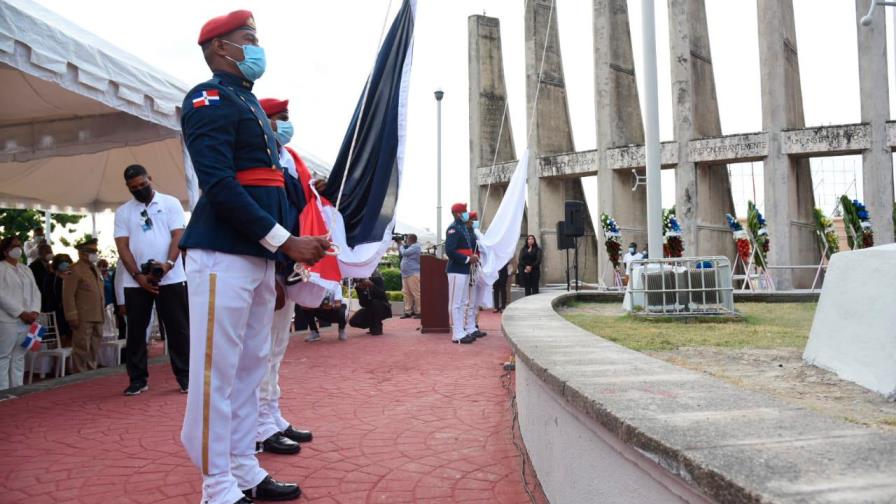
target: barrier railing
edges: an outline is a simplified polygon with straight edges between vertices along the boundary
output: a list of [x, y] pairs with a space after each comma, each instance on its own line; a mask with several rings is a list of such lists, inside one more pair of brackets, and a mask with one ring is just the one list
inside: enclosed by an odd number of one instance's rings
[[731, 278], [731, 263], [726, 257], [718, 256], [702, 257], [650, 259], [635, 260], [631, 264], [630, 280], [626, 293], [625, 307], [635, 314], [642, 315], [669, 315], [673, 316], [700, 315], [734, 315], [733, 290]]

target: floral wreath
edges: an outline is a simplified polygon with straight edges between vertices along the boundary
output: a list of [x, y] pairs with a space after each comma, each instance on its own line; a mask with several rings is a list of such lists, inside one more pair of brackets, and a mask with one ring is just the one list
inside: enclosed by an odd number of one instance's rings
[[725, 216], [729, 226], [732, 231], [734, 239], [736, 243], [738, 257], [745, 263], [748, 263], [752, 252], [752, 246], [747, 233], [739, 222], [730, 214], [726, 212]]
[[622, 237], [617, 224], [615, 220], [605, 213], [602, 213], [600, 219], [605, 239], [605, 245], [609, 258], [615, 269], [619, 269], [621, 256], [622, 244]]
[[664, 209], [663, 214], [663, 222], [664, 240], [663, 249], [665, 257], [671, 257], [675, 258], [683, 256], [684, 247], [681, 235], [681, 228], [674, 213], [674, 209]]
[[844, 223], [853, 230], [853, 234], [847, 233], [848, 243], [852, 249], [874, 247], [874, 234], [870, 220], [870, 214], [863, 203], [856, 199], [850, 200], [846, 195], [842, 195], [841, 200]]

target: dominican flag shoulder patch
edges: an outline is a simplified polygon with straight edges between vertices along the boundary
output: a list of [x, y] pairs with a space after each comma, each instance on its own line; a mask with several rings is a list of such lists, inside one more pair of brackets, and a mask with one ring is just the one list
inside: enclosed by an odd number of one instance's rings
[[204, 106], [217, 105], [220, 103], [219, 91], [214, 89], [210, 89], [208, 90], [204, 90], [193, 95], [192, 100], [193, 108], [199, 108]]
[[21, 345], [26, 351], [36, 351], [40, 350], [41, 344], [46, 330], [43, 326], [36, 322], [32, 323], [26, 336]]

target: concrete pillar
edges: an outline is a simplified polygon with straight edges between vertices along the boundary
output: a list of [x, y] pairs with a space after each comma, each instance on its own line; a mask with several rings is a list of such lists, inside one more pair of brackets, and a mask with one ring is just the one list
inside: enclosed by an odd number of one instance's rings
[[861, 108], [861, 121], [871, 125], [871, 147], [862, 154], [862, 167], [864, 194], [864, 202], [871, 215], [871, 222], [875, 235], [875, 244], [892, 243], [894, 238], [893, 219], [894, 188], [892, 154], [887, 143], [886, 122], [889, 117], [889, 110], [885, 8], [879, 7], [874, 10], [871, 26], [862, 26], [857, 23], [867, 13], [869, 0], [856, 0], [856, 11]]
[[678, 149], [678, 164], [676, 168], [676, 212], [681, 224], [686, 256], [722, 255], [733, 259], [735, 252], [735, 245], [725, 221], [724, 214], [734, 212], [730, 183], [726, 165], [696, 164], [688, 161], [688, 142], [693, 139], [718, 136], [722, 134], [719, 115], [704, 0], [668, 0], [674, 128]]
[[470, 199], [470, 207], [480, 212], [483, 224], [486, 228], [498, 208], [507, 184], [492, 184], [491, 188], [477, 184], [477, 169], [483, 166], [491, 166], [493, 162], [501, 163], [516, 160], [509, 110], [505, 114], [503, 128], [501, 124], [507, 100], [499, 19], [480, 15], [473, 15], [468, 18], [469, 80]]
[[[558, 32], [557, 0], [529, 0], [526, 5], [525, 22], [525, 41], [527, 96], [527, 128], [532, 128], [528, 138], [529, 156], [527, 217], [529, 233], [537, 236], [543, 252], [542, 282], [547, 283], [566, 283], [566, 253], [557, 249], [556, 223], [564, 219], [564, 204], [566, 200], [585, 200], [580, 178], [539, 179], [537, 157], [545, 155], [574, 152]], [[579, 278], [586, 281], [596, 281], [596, 245], [593, 226], [586, 214], [586, 236], [579, 239]], [[538, 78], [544, 56], [543, 74]], [[537, 91], [538, 91], [537, 107], [533, 107]], [[546, 34], [548, 42], [545, 50]]]
[[[769, 138], [769, 153], [764, 166], [765, 214], [772, 244], [768, 260], [772, 266], [817, 264], [820, 256], [813, 218], [814, 198], [809, 159], [792, 159], [782, 153], [781, 130], [804, 127], [804, 118], [794, 17], [792, 0], [757, 0], [763, 127]], [[811, 287], [814, 271], [806, 270], [772, 269], [777, 289], [806, 288]]]
[[[631, 190], [633, 183], [631, 172], [625, 171], [615, 172], [608, 167], [607, 149], [632, 144], [644, 145], [644, 133], [635, 75], [626, 0], [594, 0], [593, 7], [597, 143], [598, 173], [598, 213], [608, 213], [618, 222], [626, 246], [629, 241], [636, 241], [640, 246], [646, 244], [646, 188], [642, 186], [636, 191]], [[603, 242], [603, 236], [599, 235], [598, 260], [604, 282], [611, 282], [609, 262]]]

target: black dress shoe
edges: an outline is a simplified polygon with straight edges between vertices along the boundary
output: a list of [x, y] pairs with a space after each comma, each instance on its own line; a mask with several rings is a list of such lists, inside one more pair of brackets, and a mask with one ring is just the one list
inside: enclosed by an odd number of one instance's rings
[[467, 335], [462, 338], [458, 340], [452, 340], [453, 343], [462, 344], [469, 344], [473, 343], [476, 339], [473, 335]]
[[252, 504], [255, 502], [247, 497], [244, 497], [234, 503], [235, 504]]
[[477, 329], [477, 330], [470, 334], [474, 337], [477, 338], [481, 338], [487, 336], [487, 333], [483, 331]]
[[285, 430], [280, 433], [282, 436], [287, 438], [297, 443], [304, 443], [311, 442], [313, 438], [312, 432], [308, 431], [295, 430], [291, 424]]
[[265, 479], [253, 488], [243, 491], [244, 495], [251, 499], [266, 501], [281, 501], [298, 499], [301, 495], [301, 491], [298, 485], [290, 483], [279, 483], [268, 475]]
[[300, 445], [296, 442], [288, 438], [283, 436], [279, 433], [275, 433], [261, 443], [261, 451], [269, 453], [280, 454], [287, 454], [291, 455], [299, 453], [301, 449]]

